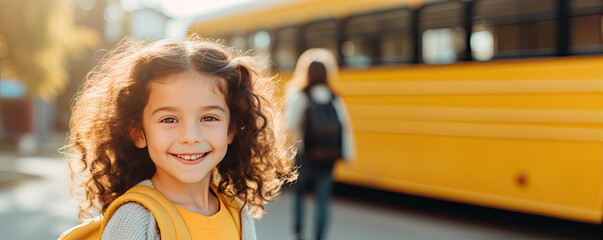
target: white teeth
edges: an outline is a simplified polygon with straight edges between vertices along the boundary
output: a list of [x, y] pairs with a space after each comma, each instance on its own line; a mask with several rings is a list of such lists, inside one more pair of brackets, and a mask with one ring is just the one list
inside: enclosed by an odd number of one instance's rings
[[200, 158], [206, 154], [199, 154], [197, 155], [175, 155], [178, 156], [180, 158], [187, 160], [194, 160]]

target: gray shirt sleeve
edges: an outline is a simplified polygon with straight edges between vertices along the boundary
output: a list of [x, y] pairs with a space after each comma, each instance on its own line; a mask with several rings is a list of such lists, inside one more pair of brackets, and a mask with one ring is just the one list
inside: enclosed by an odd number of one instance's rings
[[308, 104], [308, 100], [305, 94], [301, 91], [291, 91], [287, 97], [286, 113], [285, 114], [286, 125], [290, 133], [291, 139], [298, 151], [303, 151], [303, 129], [305, 109], [306, 109]]
[[333, 101], [333, 105], [337, 113], [339, 119], [342, 125], [343, 130], [342, 133], [342, 157], [346, 163], [350, 163], [354, 161], [355, 157], [355, 147], [354, 134], [351, 120], [345, 104], [341, 98], [337, 98]]
[[160, 239], [160, 236], [156, 221], [152, 213], [140, 204], [134, 202], [130, 202], [119, 207], [109, 221], [103, 232], [101, 239], [104, 240], [119, 240], [124, 239], [133, 240]]
[[241, 224], [242, 230], [241, 228], [242, 236], [242, 240], [257, 240], [255, 227], [253, 218], [252, 218], [248, 212], [248, 206], [246, 206], [242, 209], [241, 214]]

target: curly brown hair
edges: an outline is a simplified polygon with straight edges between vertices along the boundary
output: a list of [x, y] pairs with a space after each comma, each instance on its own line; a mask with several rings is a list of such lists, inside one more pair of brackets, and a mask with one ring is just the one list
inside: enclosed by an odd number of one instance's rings
[[137, 148], [130, 137], [130, 129], [141, 127], [142, 111], [148, 99], [150, 81], [170, 75], [192, 70], [219, 77], [224, 80], [219, 84], [230, 110], [231, 122], [228, 131], [236, 131], [235, 136], [224, 158], [215, 169], [212, 179], [219, 192], [239, 199], [252, 206], [250, 212], [256, 219], [263, 215], [264, 203], [275, 200], [283, 184], [294, 180], [296, 175], [292, 160], [293, 152], [287, 141], [280, 115], [284, 102], [275, 100], [276, 85], [266, 73], [269, 68], [261, 59], [245, 55], [216, 41], [197, 37], [188, 37], [182, 42], [171, 40], [145, 41], [129, 38], [124, 39], [113, 48], [87, 76], [81, 91], [76, 95], [70, 125], [70, 141], [63, 149], [71, 171], [71, 194], [78, 203], [80, 220], [88, 220], [99, 211], [104, 212], [112, 201], [142, 180], [151, 178], [156, 170], [146, 148]]

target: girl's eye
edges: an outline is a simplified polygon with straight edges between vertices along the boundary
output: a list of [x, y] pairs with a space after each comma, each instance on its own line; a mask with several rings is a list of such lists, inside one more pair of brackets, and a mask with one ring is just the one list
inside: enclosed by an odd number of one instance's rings
[[165, 123], [177, 123], [178, 121], [174, 118], [169, 117], [171, 118], [166, 118], [161, 120], [160, 122]]
[[202, 118], [201, 121], [204, 122], [210, 121], [214, 121], [218, 120], [218, 119], [212, 116], [206, 116]]

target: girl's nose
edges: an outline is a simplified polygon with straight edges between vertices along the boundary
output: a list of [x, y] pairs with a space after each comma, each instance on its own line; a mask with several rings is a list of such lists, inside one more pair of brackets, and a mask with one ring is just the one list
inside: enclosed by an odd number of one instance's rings
[[186, 123], [183, 129], [182, 137], [181, 138], [181, 142], [184, 144], [196, 144], [201, 142], [202, 138], [202, 134], [201, 127], [195, 122], [190, 123], [190, 121], [187, 125]]

